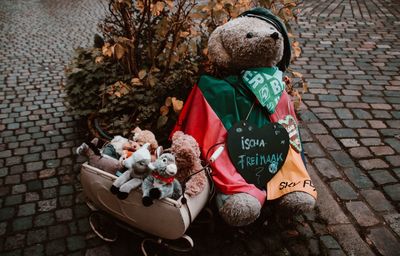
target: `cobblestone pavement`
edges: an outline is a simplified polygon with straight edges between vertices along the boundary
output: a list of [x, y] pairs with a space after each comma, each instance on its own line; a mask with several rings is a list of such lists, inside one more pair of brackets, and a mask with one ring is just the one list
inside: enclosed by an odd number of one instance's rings
[[[228, 228], [217, 218], [214, 230], [197, 221], [188, 232], [196, 240], [193, 255], [395, 255], [400, 249], [400, 183], [400, 129], [400, 60], [399, 29], [400, 3], [386, 0], [356, 1], [342, 0], [320, 1], [312, 0], [305, 3], [303, 16], [294, 28], [299, 35], [303, 53], [292, 68], [303, 73], [309, 82], [310, 92], [304, 95], [304, 108], [301, 112], [303, 137], [307, 154], [309, 169], [319, 193], [318, 207], [315, 212], [294, 217], [292, 222], [287, 223], [269, 208], [256, 224], [242, 229]], [[0, 7], [0, 215], [0, 255], [140, 255], [140, 239], [121, 229], [118, 241], [110, 244], [101, 241], [91, 232], [87, 219], [90, 210], [83, 204], [77, 175], [80, 163], [84, 160], [73, 156], [73, 149], [82, 142], [78, 123], [66, 110], [61, 86], [64, 66], [70, 58], [74, 47], [91, 45], [97, 22], [104, 13], [104, 1], [98, 0], [1, 0]], [[174, 255], [164, 249], [159, 255]]]
[[98, 245], [100, 241], [90, 232], [87, 220], [88, 208], [78, 201], [74, 170], [76, 160], [72, 153], [73, 147], [80, 141], [73, 117], [67, 114], [60, 85], [63, 79], [64, 66], [69, 60], [75, 47], [91, 45], [97, 22], [104, 10], [100, 0], [72, 0], [64, 1], [42, 0], [1, 0], [0, 5], [0, 147], [0, 255], [31, 255], [75, 253], [79, 256], [84, 248]]
[[[398, 255], [400, 248], [400, 68], [400, 3], [396, 1], [385, 1], [381, 0], [363, 1], [332, 0], [330, 1], [307, 1], [304, 8], [304, 14], [295, 28], [299, 35], [303, 53], [292, 68], [302, 72], [309, 82], [309, 93], [304, 95], [305, 108], [301, 115], [307, 127], [303, 133], [306, 141], [305, 148], [309, 159], [315, 167], [316, 183], [322, 182], [329, 195], [320, 192], [320, 216], [328, 222], [327, 229], [338, 242], [347, 255]], [[323, 202], [326, 196], [334, 197], [334, 205], [330, 206]]]

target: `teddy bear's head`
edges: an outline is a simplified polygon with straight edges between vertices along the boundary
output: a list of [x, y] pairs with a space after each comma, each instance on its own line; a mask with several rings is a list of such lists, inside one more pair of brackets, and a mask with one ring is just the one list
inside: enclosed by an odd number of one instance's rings
[[158, 147], [158, 143], [156, 139], [154, 134], [151, 131], [147, 130], [142, 130], [138, 127], [137, 127], [132, 131], [133, 133], [133, 141], [135, 142], [133, 145], [135, 149], [142, 146], [146, 143], [149, 143], [150, 145], [149, 151], [153, 153]]
[[284, 25], [276, 16], [266, 9], [258, 7], [241, 14], [238, 18], [234, 19], [215, 29], [210, 36], [208, 44], [208, 55], [211, 62], [220, 70], [232, 74], [251, 68], [278, 66], [283, 72], [289, 64], [290, 58], [290, 45], [287, 33]]
[[180, 131], [178, 131], [173, 134], [172, 140], [171, 151], [175, 154], [177, 167], [180, 171], [177, 176], [178, 180], [183, 181], [186, 177], [194, 172], [201, 167], [200, 152], [199, 146], [195, 139], [191, 136], [184, 133]]
[[[202, 169], [202, 166], [200, 156], [201, 154], [199, 146], [196, 140], [191, 136], [180, 131], [176, 131], [172, 137], [171, 152], [175, 155], [176, 163], [178, 168], [178, 172], [176, 176], [177, 180], [182, 183], [186, 182], [185, 185], [185, 194], [189, 195], [189, 197], [195, 196], [205, 189], [207, 182], [207, 178], [205, 172], [197, 172]], [[187, 181], [188, 177], [190, 179]]]

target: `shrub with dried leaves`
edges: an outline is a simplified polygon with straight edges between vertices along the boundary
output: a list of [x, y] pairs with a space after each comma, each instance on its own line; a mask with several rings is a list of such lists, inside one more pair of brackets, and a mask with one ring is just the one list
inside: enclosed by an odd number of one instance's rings
[[[103, 128], [110, 133], [128, 136], [132, 128], [137, 126], [154, 131], [158, 137], [165, 138], [175, 122], [190, 89], [197, 79], [200, 73], [213, 71], [207, 60], [207, 41], [210, 33], [218, 26], [236, 17], [242, 12], [256, 5], [260, 5], [270, 9], [282, 19], [290, 32], [290, 22], [297, 19], [299, 1], [291, 0], [261, 0], [257, 1], [247, 0], [224, 0], [208, 1], [186, 0], [109, 0], [108, 15], [99, 25], [103, 35], [105, 43], [96, 36], [96, 48], [78, 50], [76, 55], [66, 71], [67, 79], [65, 87], [70, 108], [77, 115], [95, 114], [101, 119]], [[302, 95], [294, 88], [296, 84], [289, 78], [285, 80], [288, 91], [299, 104]], [[299, 44], [292, 39], [293, 57], [298, 57], [301, 52]], [[300, 73], [291, 72], [290, 77], [298, 77], [304, 86], [305, 82]]]

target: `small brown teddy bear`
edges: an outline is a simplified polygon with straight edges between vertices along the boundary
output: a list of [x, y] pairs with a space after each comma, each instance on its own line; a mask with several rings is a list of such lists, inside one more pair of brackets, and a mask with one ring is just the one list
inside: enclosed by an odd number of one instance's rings
[[137, 127], [132, 131], [133, 133], [133, 141], [139, 144], [140, 145], [139, 148], [145, 144], [146, 143], [150, 143], [150, 152], [155, 151], [158, 147], [158, 143], [156, 139], [154, 134], [151, 131], [147, 130], [142, 130], [141, 128]]
[[[182, 184], [188, 176], [203, 168], [201, 164], [200, 155], [200, 151], [199, 146], [195, 139], [191, 136], [184, 133], [180, 131], [178, 131], [173, 134], [172, 139], [171, 151], [175, 156], [177, 166], [179, 171], [175, 176]], [[185, 193], [191, 197], [195, 196], [203, 190], [207, 182], [207, 178], [204, 172], [199, 172], [191, 177], [187, 182], [185, 186]]]

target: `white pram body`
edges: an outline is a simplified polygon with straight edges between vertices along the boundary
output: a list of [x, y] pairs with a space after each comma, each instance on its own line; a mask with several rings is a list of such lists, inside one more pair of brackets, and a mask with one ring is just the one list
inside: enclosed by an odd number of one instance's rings
[[186, 196], [187, 201], [184, 205], [180, 199], [176, 200], [168, 198], [160, 200], [154, 200], [154, 204], [149, 207], [142, 206], [142, 194], [139, 188], [130, 192], [129, 196], [124, 200], [120, 200], [110, 192], [110, 188], [117, 176], [114, 175], [92, 166], [85, 162], [81, 168], [81, 181], [85, 195], [95, 207], [108, 213], [123, 222], [132, 227], [158, 237], [171, 240], [180, 238], [185, 235], [187, 229], [191, 223], [205, 206], [209, 199], [210, 193], [210, 185], [208, 182], [205, 188], [197, 195], [193, 197]]

